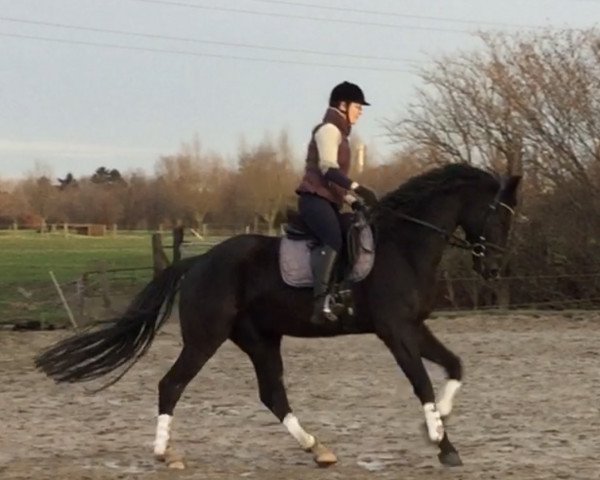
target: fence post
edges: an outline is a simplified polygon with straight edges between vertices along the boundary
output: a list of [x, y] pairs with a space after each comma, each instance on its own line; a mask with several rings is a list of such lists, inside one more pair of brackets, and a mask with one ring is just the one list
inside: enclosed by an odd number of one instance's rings
[[107, 270], [107, 266], [105, 261], [101, 261], [99, 265], [101, 293], [103, 301], [104, 307], [106, 309], [111, 309], [111, 302], [109, 292], [109, 282]]
[[446, 284], [446, 288], [448, 297], [447, 297], [450, 302], [452, 306], [452, 308], [456, 309], [457, 307], [456, 303], [456, 299], [453, 282], [447, 270], [443, 270], [443, 277]]
[[480, 283], [478, 278], [472, 278], [469, 282], [468, 281], [469, 285], [470, 294], [473, 306], [472, 309], [474, 310], [478, 309], [479, 305]]
[[67, 313], [69, 319], [73, 327], [76, 329], [79, 328], [74, 318], [71, 310], [59, 284], [53, 272], [54, 271], [49, 271], [50, 276], [55, 287], [58, 293], [62, 303]]
[[497, 282], [495, 288], [497, 307], [501, 309], [508, 309], [510, 305], [510, 280], [505, 278], [500, 278]]
[[76, 281], [77, 315], [80, 321], [84, 319], [85, 315], [85, 294], [87, 286], [87, 276], [84, 272], [78, 280]]
[[183, 226], [177, 226], [172, 230], [173, 238], [173, 254], [172, 258], [174, 263], [178, 262], [181, 258], [181, 244], [183, 243], [184, 235], [184, 230]]
[[152, 253], [153, 261], [154, 277], [158, 276], [159, 273], [167, 267], [168, 267], [170, 263], [163, 249], [162, 242], [161, 234], [155, 232], [152, 236]]

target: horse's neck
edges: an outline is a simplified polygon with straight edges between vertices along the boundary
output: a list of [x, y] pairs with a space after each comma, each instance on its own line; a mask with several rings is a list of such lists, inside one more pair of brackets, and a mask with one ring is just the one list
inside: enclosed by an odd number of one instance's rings
[[[444, 251], [448, 244], [447, 239], [439, 232], [432, 228], [414, 223], [403, 221], [400, 230], [406, 230], [406, 235], [400, 235], [398, 244], [399, 250], [402, 254], [409, 257], [421, 278], [429, 278], [434, 275], [442, 257]], [[417, 219], [426, 222], [450, 234], [454, 232], [458, 225], [460, 205], [458, 198], [453, 199], [437, 199], [423, 214], [410, 215]]]

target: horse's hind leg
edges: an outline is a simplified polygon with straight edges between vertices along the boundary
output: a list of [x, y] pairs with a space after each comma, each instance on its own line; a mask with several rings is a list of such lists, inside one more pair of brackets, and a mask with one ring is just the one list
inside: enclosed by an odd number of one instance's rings
[[157, 459], [165, 461], [170, 468], [184, 468], [183, 458], [169, 448], [169, 443], [174, 409], [185, 388], [228, 337], [234, 319], [221, 315], [206, 315], [206, 311], [199, 319], [195, 308], [189, 308], [191, 304], [186, 305], [182, 302], [180, 313], [184, 346], [178, 358], [164, 377], [159, 381], [159, 410], [154, 447], [154, 453]]
[[444, 387], [442, 394], [437, 402], [437, 408], [442, 417], [448, 416], [452, 410], [454, 397], [461, 386], [463, 371], [460, 358], [452, 352], [439, 341], [425, 324], [422, 323], [420, 333], [420, 350], [423, 357], [443, 367], [447, 373], [448, 379]]
[[170, 468], [184, 468], [183, 459], [175, 454], [172, 450], [168, 449], [171, 433], [171, 426], [175, 406], [185, 388], [215, 352], [213, 351], [204, 351], [194, 346], [185, 345], [175, 363], [159, 383], [159, 409], [154, 446], [154, 453], [157, 459], [165, 461]]
[[291, 411], [283, 381], [283, 364], [280, 350], [281, 336], [267, 337], [261, 334], [248, 321], [237, 325], [232, 334], [231, 339], [238, 347], [248, 355], [253, 364], [257, 377], [259, 389], [259, 396], [262, 402], [283, 424], [304, 450], [312, 453], [315, 461], [319, 466], [324, 467], [331, 465], [337, 462], [335, 454], [322, 444], [312, 435], [306, 432], [301, 426], [297, 418]]

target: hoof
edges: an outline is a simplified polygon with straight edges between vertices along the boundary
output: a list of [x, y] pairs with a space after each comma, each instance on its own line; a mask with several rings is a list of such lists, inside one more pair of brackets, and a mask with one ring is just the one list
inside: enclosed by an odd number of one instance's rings
[[168, 468], [173, 469], [182, 470], [186, 468], [183, 456], [179, 454], [168, 448], [164, 454], [155, 454], [155, 459], [161, 462], [164, 462]]
[[326, 447], [317, 440], [314, 446], [309, 450], [313, 454], [313, 458], [318, 467], [325, 468], [337, 463], [337, 457], [330, 449]]
[[167, 467], [171, 469], [179, 470], [183, 470], [186, 468], [184, 463], [183, 460], [175, 460], [177, 461], [167, 462]]
[[444, 465], [452, 467], [461, 466], [463, 465], [462, 461], [457, 451], [452, 451], [447, 453], [439, 453], [438, 456], [439, 461]]
[[165, 462], [168, 468], [181, 470], [185, 469], [185, 465], [184, 461], [183, 456], [177, 453], [172, 450], [167, 450], [165, 457]]

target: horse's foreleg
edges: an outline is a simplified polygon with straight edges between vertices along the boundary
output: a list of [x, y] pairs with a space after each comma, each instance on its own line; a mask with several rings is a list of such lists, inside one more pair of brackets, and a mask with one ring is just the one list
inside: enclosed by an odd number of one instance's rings
[[420, 340], [419, 344], [421, 355], [425, 358], [443, 367], [447, 374], [448, 380], [443, 389], [442, 393], [437, 402], [437, 408], [442, 418], [447, 416], [452, 412], [454, 398], [462, 384], [463, 371], [460, 358], [452, 352], [439, 341], [425, 324], [422, 324], [420, 328]]
[[458, 453], [449, 440], [440, 413], [437, 408], [432, 384], [421, 358], [418, 342], [418, 333], [406, 324], [400, 327], [396, 326], [379, 329], [378, 334], [391, 351], [400, 367], [412, 385], [415, 394], [421, 402], [423, 409], [428, 436], [431, 441], [437, 444], [440, 449], [439, 459], [444, 465], [454, 466], [462, 464]]
[[283, 380], [283, 364], [280, 351], [280, 344], [281, 338], [266, 338], [258, 333], [249, 323], [237, 328], [234, 332], [232, 339], [244, 352], [248, 354], [254, 366], [257, 377], [259, 389], [259, 395], [262, 402], [279, 420], [304, 450], [313, 454], [314, 461], [322, 468], [336, 463], [337, 459], [333, 452], [319, 442], [317, 438], [304, 430], [296, 416], [291, 412]]
[[437, 406], [440, 413], [443, 418], [449, 416], [452, 411], [453, 407], [454, 398], [456, 394], [460, 388], [462, 384], [461, 382], [455, 379], [449, 379], [443, 387], [442, 394], [437, 402]]

